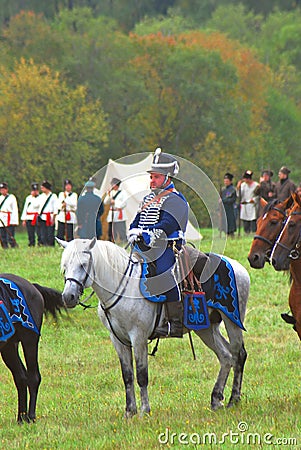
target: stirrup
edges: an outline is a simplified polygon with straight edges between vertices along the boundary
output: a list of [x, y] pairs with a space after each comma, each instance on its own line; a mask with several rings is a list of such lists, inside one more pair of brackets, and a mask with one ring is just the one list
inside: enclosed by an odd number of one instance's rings
[[[165, 338], [169, 337], [171, 328], [170, 322], [169, 321], [167, 322], [161, 326], [156, 327], [152, 334], [151, 333], [150, 339], [158, 339]], [[165, 329], [166, 327], [166, 331]]]

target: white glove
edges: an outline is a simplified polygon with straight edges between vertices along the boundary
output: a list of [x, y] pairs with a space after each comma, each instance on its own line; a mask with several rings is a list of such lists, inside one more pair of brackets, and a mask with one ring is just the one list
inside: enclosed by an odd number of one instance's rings
[[134, 235], [129, 236], [128, 239], [128, 243], [132, 245], [133, 244], [135, 243], [133, 242], [136, 242], [138, 238], [138, 236], [133, 234]]
[[142, 235], [142, 230], [139, 228], [134, 228], [129, 231], [128, 240], [129, 244], [132, 244], [137, 241], [138, 237]]

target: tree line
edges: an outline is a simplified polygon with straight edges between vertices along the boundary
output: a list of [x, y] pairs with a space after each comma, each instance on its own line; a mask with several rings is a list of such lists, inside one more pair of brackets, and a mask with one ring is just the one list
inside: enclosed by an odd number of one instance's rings
[[139, 18], [130, 25], [122, 21], [138, 2], [107, 1], [31, 1], [26, 2], [26, 11], [23, 1], [0, 2], [1, 17], [0, 144], [2, 159], [0, 178], [8, 182], [22, 202], [31, 182], [48, 178], [59, 191], [63, 178], [70, 177], [79, 190], [87, 178], [107, 163], [108, 158], [117, 158], [128, 154], [154, 150], [157, 146], [191, 160], [205, 171], [218, 187], [225, 171], [231, 171], [238, 179], [247, 167], [259, 177], [262, 168], [277, 170], [284, 164], [292, 167], [292, 177], [298, 182], [301, 178], [301, 109], [300, 59], [298, 49], [301, 43], [300, 10], [297, 3], [277, 1], [278, 10], [272, 9], [276, 2], [192, 1], [139, 2]]

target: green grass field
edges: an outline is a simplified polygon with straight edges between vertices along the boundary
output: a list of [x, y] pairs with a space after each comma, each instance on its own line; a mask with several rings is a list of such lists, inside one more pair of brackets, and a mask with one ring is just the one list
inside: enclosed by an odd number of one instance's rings
[[[249, 268], [247, 256], [251, 243], [251, 237], [242, 237], [227, 242], [225, 254], [240, 261], [249, 271], [251, 278], [251, 288], [246, 319], [245, 345], [248, 353], [243, 384], [243, 395], [241, 403], [232, 409], [222, 409], [216, 412], [210, 411], [210, 395], [220, 366], [215, 356], [197, 337], [193, 337], [197, 360], [193, 359], [187, 335], [182, 340], [172, 339], [161, 342], [156, 356], [149, 361], [150, 371], [149, 393], [152, 411], [149, 416], [127, 420], [123, 418], [125, 403], [123, 386], [117, 356], [109, 339], [108, 333], [97, 317], [96, 309], [83, 310], [80, 306], [64, 314], [57, 324], [49, 317], [44, 320], [40, 345], [40, 368], [42, 376], [37, 409], [38, 420], [35, 424], [19, 426], [15, 422], [17, 404], [16, 393], [10, 373], [4, 365], [0, 364], [0, 449], [114, 449], [203, 448], [229, 449], [254, 448], [301, 448], [301, 414], [300, 343], [292, 327], [281, 320], [280, 313], [288, 310], [289, 281], [285, 274], [276, 272], [269, 266], [257, 271]], [[63, 286], [63, 279], [60, 273], [61, 249], [27, 248], [26, 236], [18, 234], [19, 249], [1, 251], [1, 272], [11, 272], [41, 284], [61, 290]], [[210, 233], [202, 230], [204, 237], [201, 248], [207, 252], [210, 248]], [[225, 393], [228, 400], [232, 375]]]

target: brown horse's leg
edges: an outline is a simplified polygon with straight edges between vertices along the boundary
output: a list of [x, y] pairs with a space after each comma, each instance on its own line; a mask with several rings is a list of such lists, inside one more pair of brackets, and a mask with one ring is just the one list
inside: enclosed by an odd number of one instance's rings
[[290, 266], [292, 278], [292, 283], [289, 296], [289, 305], [293, 315], [296, 321], [295, 328], [298, 334], [300, 341], [301, 339], [301, 260], [299, 259], [292, 262]]

